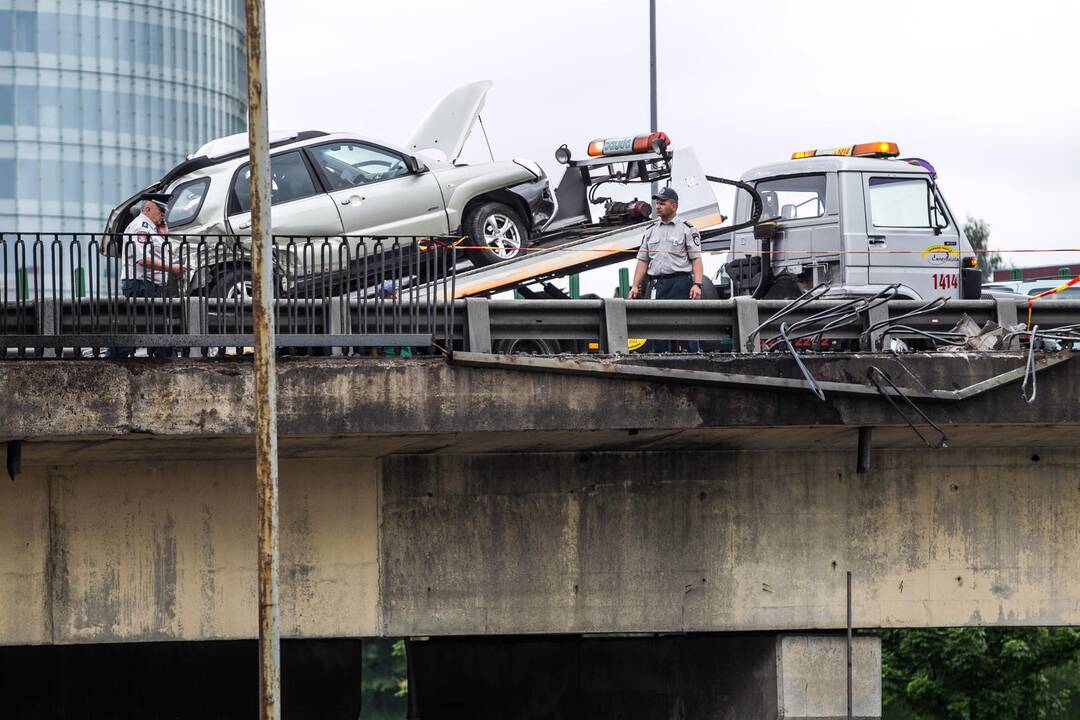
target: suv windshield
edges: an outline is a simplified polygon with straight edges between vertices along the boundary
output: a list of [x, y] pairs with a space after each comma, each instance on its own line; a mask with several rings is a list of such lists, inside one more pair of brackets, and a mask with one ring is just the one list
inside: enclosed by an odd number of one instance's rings
[[181, 226], [191, 222], [196, 218], [203, 202], [210, 182], [210, 178], [202, 178], [182, 184], [173, 191], [172, 196], [166, 218], [166, 222], [173, 227]]

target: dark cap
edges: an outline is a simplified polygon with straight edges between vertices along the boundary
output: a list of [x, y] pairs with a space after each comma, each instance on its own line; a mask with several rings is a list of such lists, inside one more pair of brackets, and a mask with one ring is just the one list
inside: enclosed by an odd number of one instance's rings
[[664, 187], [651, 197], [654, 199], [668, 200], [678, 203], [679, 200], [677, 192], [671, 187]]
[[164, 210], [168, 210], [168, 204], [171, 198], [171, 195], [166, 193], [144, 193], [139, 197], [140, 201], [152, 201]]

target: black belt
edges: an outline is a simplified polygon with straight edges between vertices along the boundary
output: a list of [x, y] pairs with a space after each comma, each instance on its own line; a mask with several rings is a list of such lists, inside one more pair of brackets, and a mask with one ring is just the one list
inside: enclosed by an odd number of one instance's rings
[[659, 279], [663, 279], [685, 277], [691, 277], [693, 273], [691, 272], [679, 272], [675, 273], [671, 273], [655, 275], [648, 275], [649, 279], [654, 281]]

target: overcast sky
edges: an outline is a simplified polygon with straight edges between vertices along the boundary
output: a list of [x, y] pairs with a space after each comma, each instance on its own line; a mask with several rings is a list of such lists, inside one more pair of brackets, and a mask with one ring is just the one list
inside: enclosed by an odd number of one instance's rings
[[[1080, 248], [1080, 233], [1072, 222], [1080, 197], [1080, 54], [1076, 32], [1080, 24], [1080, 2], [1031, 0], [1027, 2], [897, 0], [893, 2], [658, 0], [659, 125], [677, 146], [693, 145], [707, 173], [736, 178], [753, 166], [787, 159], [794, 150], [880, 140], [897, 141], [903, 154], [927, 158], [936, 166], [945, 196], [960, 219], [970, 214], [991, 224], [991, 249]], [[348, 130], [402, 144], [429, 107], [447, 90], [472, 80], [494, 80], [483, 117], [496, 158], [534, 158], [557, 183], [562, 169], [553, 159], [554, 149], [566, 141], [578, 156], [591, 138], [645, 132], [649, 125], [648, 0], [457, 0], [400, 0], [389, 2], [267, 0], [270, 117], [272, 128]], [[1010, 256], [1017, 266], [1077, 261], [1080, 252]], [[463, 159], [482, 162], [487, 156], [478, 131], [471, 138]]]

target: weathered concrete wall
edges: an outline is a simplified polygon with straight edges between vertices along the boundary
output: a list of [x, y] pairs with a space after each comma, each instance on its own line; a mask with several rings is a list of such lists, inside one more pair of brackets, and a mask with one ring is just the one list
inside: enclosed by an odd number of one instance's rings
[[855, 625], [860, 627], [1080, 624], [1080, 450], [1002, 450], [880, 451], [869, 474], [853, 474], [851, 452], [622, 453], [458, 456], [398, 456], [383, 460], [381, 560], [384, 631], [390, 635], [769, 630], [845, 627], [845, 570], [853, 571]]
[[[383, 459], [293, 459], [282, 462], [282, 617], [285, 636], [321, 637], [602, 632], [665, 632], [830, 629], [845, 626], [845, 569], [853, 571], [857, 627], [1080, 624], [1080, 449], [877, 451], [871, 473], [854, 475], [850, 451], [504, 454], [395, 456]], [[14, 482], [0, 482], [0, 644], [251, 638], [255, 632], [255, 510], [252, 466], [248, 461], [191, 460], [123, 463], [87, 462], [28, 467]]]
[[[256, 511], [253, 464], [245, 462], [187, 461], [30, 466], [17, 480], [0, 482], [0, 645], [144, 640], [251, 638], [256, 633]], [[282, 625], [285, 636], [351, 637], [377, 634], [377, 467], [372, 460], [288, 460], [281, 464]]]
[[[824, 404], [810, 393], [692, 386], [452, 366], [440, 358], [403, 360], [283, 360], [279, 365], [279, 423], [282, 436], [359, 434], [490, 433], [583, 430], [594, 431], [682, 431], [713, 428], [819, 427], [850, 428], [865, 425], [905, 427], [893, 409], [879, 398], [860, 399], [829, 396]], [[39, 362], [0, 362], [0, 385], [10, 391], [0, 396], [0, 438], [120, 437], [133, 435], [176, 436], [235, 436], [253, 433], [253, 377], [250, 363], [181, 361], [175, 363]], [[1080, 381], [1080, 363], [1069, 362], [1039, 373], [1039, 402], [1024, 404], [1015, 383], [955, 405], [927, 405], [931, 416], [946, 426], [984, 426], [1052, 423], [1070, 428], [1073, 441], [1080, 436], [1080, 404], [1074, 403], [1071, 391]], [[864, 383], [868, 366], [879, 366], [907, 385], [955, 389], [1024, 365], [1021, 355], [905, 355], [902, 366], [893, 356], [810, 356], [805, 361], [819, 379]], [[791, 360], [774, 356], [677, 358], [665, 361], [676, 367], [780, 377], [800, 377]]]

